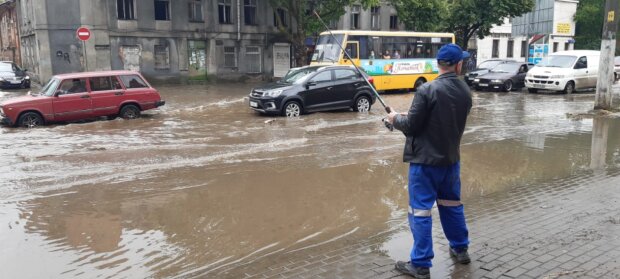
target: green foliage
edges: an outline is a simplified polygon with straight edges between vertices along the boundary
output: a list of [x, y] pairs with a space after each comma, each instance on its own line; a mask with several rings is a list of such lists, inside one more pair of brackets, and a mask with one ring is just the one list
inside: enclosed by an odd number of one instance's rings
[[533, 0], [447, 0], [450, 2], [448, 16], [446, 19], [446, 31], [456, 33], [458, 44], [465, 48], [467, 47], [467, 43], [472, 36], [477, 35], [480, 39], [490, 34], [490, 30], [494, 25], [503, 23], [504, 18], [509, 17], [516, 17], [533, 10], [535, 4]]
[[601, 48], [601, 37], [603, 28], [605, 0], [581, 0], [578, 5], [575, 17], [576, 24], [575, 45], [575, 49], [591, 49], [596, 50]]
[[447, 1], [443, 0], [392, 0], [391, 3], [398, 12], [400, 21], [404, 23], [407, 30], [426, 32], [441, 31], [444, 18], [446, 15], [448, 10]]
[[[323, 20], [327, 25], [331, 20], [338, 20], [345, 12], [345, 7], [358, 3], [365, 8], [379, 4], [379, 0], [269, 0], [271, 7], [277, 7], [287, 10], [292, 20], [290, 26], [286, 27], [279, 23], [279, 31], [286, 36], [286, 37], [293, 46], [295, 50], [294, 54], [298, 65], [304, 65], [304, 41], [306, 37], [324, 31], [324, 27], [312, 12], [312, 10], [316, 10]], [[276, 16], [276, 20], [280, 20]]]
[[503, 23], [504, 18], [509, 17], [516, 17], [531, 11], [534, 7], [534, 0], [416, 0], [392, 0], [393, 4], [396, 8], [402, 21], [404, 22], [408, 29], [413, 29], [417, 31], [444, 31], [456, 34], [458, 44], [467, 49], [467, 43], [472, 36], [477, 35], [482, 38], [490, 34], [490, 31], [493, 25]]

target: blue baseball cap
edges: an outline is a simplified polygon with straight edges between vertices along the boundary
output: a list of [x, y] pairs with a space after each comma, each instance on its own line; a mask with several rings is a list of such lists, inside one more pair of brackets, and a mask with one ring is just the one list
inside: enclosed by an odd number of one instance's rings
[[461, 47], [455, 44], [447, 44], [440, 48], [437, 56], [437, 60], [440, 65], [449, 66], [456, 65], [461, 61], [470, 57], [469, 52], [463, 51]]

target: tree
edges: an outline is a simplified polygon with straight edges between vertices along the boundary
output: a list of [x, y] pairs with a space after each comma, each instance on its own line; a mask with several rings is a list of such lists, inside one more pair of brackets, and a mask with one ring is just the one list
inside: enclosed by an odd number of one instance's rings
[[355, 3], [359, 3], [365, 8], [378, 4], [380, 0], [362, 0], [358, 1], [354, 0], [269, 0], [270, 5], [275, 9], [277, 8], [287, 12], [291, 19], [292, 23], [287, 26], [283, 24], [284, 19], [279, 16], [274, 16], [279, 30], [287, 39], [292, 44], [295, 59], [298, 66], [306, 65], [305, 39], [309, 36], [325, 30], [313, 13], [312, 10], [316, 10], [326, 24], [332, 20], [338, 20], [345, 12], [345, 7], [349, 6]]
[[601, 46], [601, 36], [603, 27], [605, 0], [581, 0], [579, 4], [574, 18], [576, 23], [575, 46], [576, 49], [590, 49], [599, 50]]
[[489, 34], [492, 27], [503, 23], [504, 18], [509, 17], [516, 17], [531, 11], [534, 7], [534, 0], [447, 0], [448, 4], [448, 12], [445, 21], [444, 31], [449, 32], [454, 32], [457, 39], [457, 43], [465, 49], [467, 49], [469, 40], [475, 35], [482, 39]]
[[447, 0], [392, 0], [391, 3], [397, 11], [400, 19], [405, 25], [407, 30], [426, 32], [441, 31], [443, 20], [448, 10], [447, 4]]

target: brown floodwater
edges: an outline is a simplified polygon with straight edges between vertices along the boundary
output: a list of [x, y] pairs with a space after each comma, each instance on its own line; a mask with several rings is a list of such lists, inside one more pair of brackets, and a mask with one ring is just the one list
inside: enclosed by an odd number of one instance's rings
[[[257, 115], [248, 108], [246, 96], [252, 85], [220, 84], [158, 87], [168, 104], [135, 120], [101, 120], [31, 129], [0, 128], [0, 278], [52, 278], [235, 277], [235, 267], [263, 263], [267, 259], [345, 240], [354, 242], [393, 229], [407, 219], [407, 165], [401, 162], [403, 135], [385, 130], [380, 121], [384, 112], [376, 105], [367, 115], [344, 111], [305, 115], [296, 120]], [[462, 155], [463, 199], [470, 200], [525, 184], [534, 184], [588, 171], [602, 171], [620, 167], [620, 119], [612, 117], [596, 119], [567, 117], [567, 113], [586, 112], [592, 107], [593, 94], [557, 95], [513, 93], [474, 93], [474, 105], [463, 140]], [[403, 112], [411, 104], [412, 94], [385, 94], [386, 102]], [[405, 253], [408, 248], [386, 243], [387, 254]], [[25, 94], [21, 91], [2, 91], [0, 100]]]

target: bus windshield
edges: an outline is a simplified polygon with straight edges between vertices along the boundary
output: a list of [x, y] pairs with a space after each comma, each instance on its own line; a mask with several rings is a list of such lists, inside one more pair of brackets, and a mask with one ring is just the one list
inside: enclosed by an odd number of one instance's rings
[[344, 34], [335, 34], [333, 38], [331, 35], [321, 35], [318, 41], [316, 46], [315, 51], [312, 57], [312, 62], [338, 62], [341, 52], [342, 52], [341, 47], [344, 38]]

